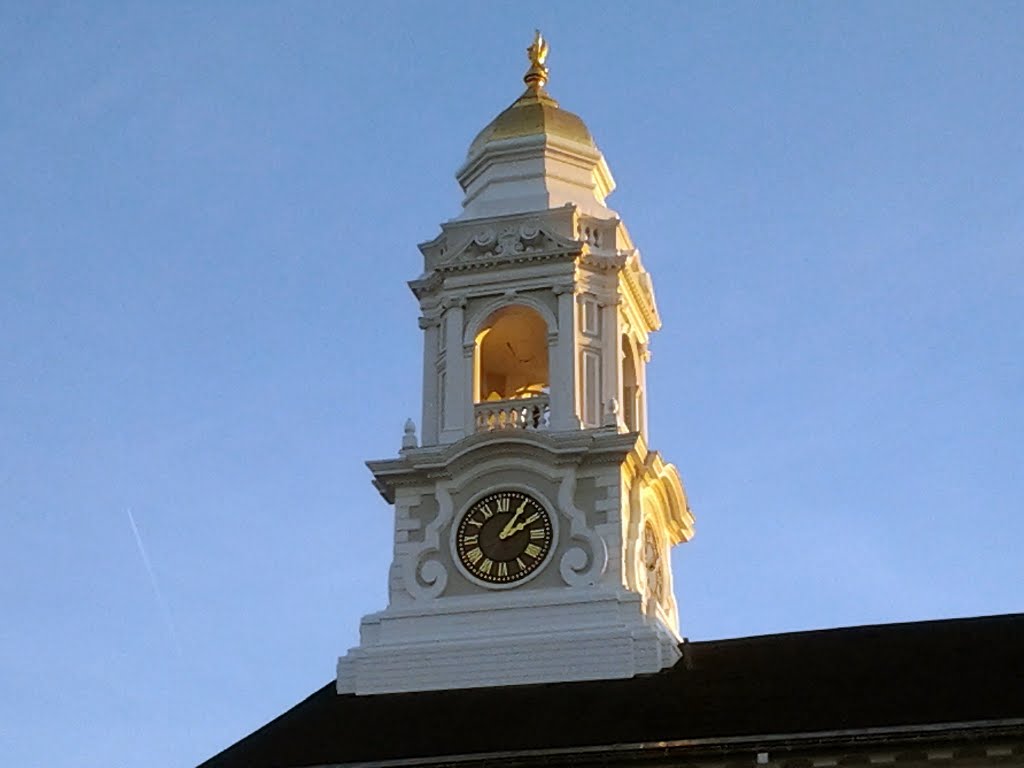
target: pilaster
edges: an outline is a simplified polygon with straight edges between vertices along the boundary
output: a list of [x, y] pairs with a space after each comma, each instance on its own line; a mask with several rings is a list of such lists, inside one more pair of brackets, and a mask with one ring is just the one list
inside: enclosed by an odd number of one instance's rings
[[638, 422], [639, 430], [646, 440], [648, 440], [647, 401], [647, 365], [650, 361], [651, 357], [651, 353], [647, 343], [641, 343], [639, 347], [640, 356], [643, 363], [640, 367], [638, 383], [637, 403], [636, 407], [638, 416]]
[[467, 371], [466, 360], [463, 354], [464, 300], [455, 299], [448, 302], [444, 323], [446, 338], [446, 359], [444, 375], [443, 416], [440, 433], [440, 443], [452, 443], [466, 435], [466, 412], [465, 403], [472, 400], [471, 385], [472, 370], [468, 370], [469, 388], [467, 388]]
[[550, 358], [550, 389], [552, 420], [552, 429], [557, 430], [570, 430], [579, 429], [581, 425], [578, 409], [578, 373], [575, 292], [572, 283], [555, 286], [554, 291], [557, 296], [558, 316], [557, 343], [553, 346]]
[[614, 397], [619, 405], [616, 426], [622, 429], [623, 399], [621, 371], [622, 367], [622, 354], [619, 322], [618, 299], [617, 295], [612, 299], [597, 302], [601, 315], [601, 340], [604, 353], [602, 360], [602, 390], [606, 402], [601, 405], [604, 412], [608, 400]]
[[432, 445], [438, 443], [439, 419], [438, 367], [439, 357], [439, 330], [440, 322], [438, 318], [424, 316], [418, 321], [423, 332], [423, 361], [421, 437], [422, 445]]

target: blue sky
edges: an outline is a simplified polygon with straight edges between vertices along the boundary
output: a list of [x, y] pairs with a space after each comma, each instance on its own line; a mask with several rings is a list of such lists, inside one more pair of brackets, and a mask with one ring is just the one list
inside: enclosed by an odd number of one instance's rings
[[[854, 624], [1022, 611], [1024, 532], [1024, 131], [1024, 7], [1013, 3], [375, 4], [311, 3], [52, 4], [0, 3], [0, 516], [0, 763], [24, 766], [195, 765], [331, 680], [336, 657], [356, 642], [359, 616], [384, 606], [391, 512], [372, 488], [363, 460], [396, 455], [405, 417], [419, 413], [420, 342], [415, 303], [403, 282], [419, 274], [418, 244], [460, 209], [454, 173], [475, 133], [520, 93], [525, 48], [536, 25], [551, 39], [551, 93], [588, 122], [620, 185], [609, 203], [622, 214], [654, 277], [664, 322], [649, 370], [651, 443], [681, 468], [699, 533], [673, 555], [684, 635], [702, 639]], [[151, 575], [133, 533], [133, 518], [149, 559]]]

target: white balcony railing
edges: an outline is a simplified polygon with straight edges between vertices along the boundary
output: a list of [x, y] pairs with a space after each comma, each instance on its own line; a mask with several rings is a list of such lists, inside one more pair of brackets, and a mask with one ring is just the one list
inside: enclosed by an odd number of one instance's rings
[[474, 405], [476, 432], [485, 432], [497, 430], [512, 429], [545, 430], [549, 427], [550, 407], [548, 395], [544, 394], [525, 398], [482, 402]]

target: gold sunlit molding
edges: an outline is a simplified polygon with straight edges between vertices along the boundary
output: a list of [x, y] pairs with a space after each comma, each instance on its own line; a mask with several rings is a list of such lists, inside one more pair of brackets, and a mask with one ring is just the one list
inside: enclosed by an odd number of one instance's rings
[[529, 88], [536, 90], [543, 89], [549, 78], [549, 71], [545, 65], [549, 49], [548, 43], [544, 38], [540, 30], [535, 30], [535, 36], [533, 42], [527, 49], [527, 54], [531, 65], [523, 79]]

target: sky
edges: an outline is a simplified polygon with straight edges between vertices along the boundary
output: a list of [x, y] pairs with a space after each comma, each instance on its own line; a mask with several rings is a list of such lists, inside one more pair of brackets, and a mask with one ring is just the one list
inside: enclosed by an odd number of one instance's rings
[[392, 511], [372, 488], [364, 460], [396, 457], [406, 417], [418, 418], [421, 355], [416, 303], [405, 285], [423, 266], [416, 247], [461, 210], [455, 174], [475, 133], [518, 95], [535, 26], [551, 40], [549, 92], [588, 123], [619, 184], [608, 203], [622, 215], [653, 277], [663, 320], [648, 371], [651, 444], [680, 469], [696, 519], [696, 537], [672, 553], [683, 634], [694, 639], [1024, 611], [1024, 406], [1024, 5], [1012, 3], [522, 3], [0, 3], [0, 764], [30, 767], [190, 766], [216, 753], [333, 679], [336, 657], [357, 643], [359, 617], [385, 607]]

